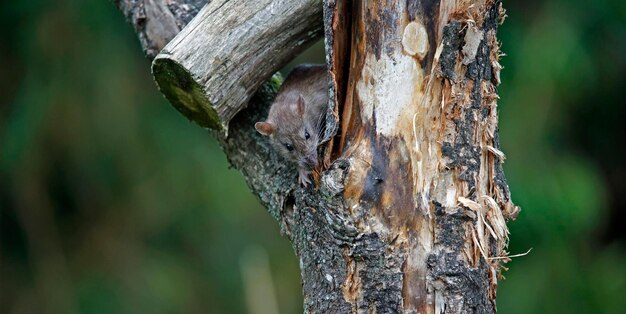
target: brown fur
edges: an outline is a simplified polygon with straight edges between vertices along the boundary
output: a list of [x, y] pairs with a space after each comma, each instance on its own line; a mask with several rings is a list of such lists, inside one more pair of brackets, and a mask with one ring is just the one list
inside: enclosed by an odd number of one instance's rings
[[[326, 110], [328, 103], [328, 87], [329, 81], [325, 65], [300, 65], [293, 69], [281, 87], [271, 107], [266, 122], [256, 122], [255, 127], [260, 133], [269, 137], [274, 147], [287, 159], [297, 163], [301, 182], [305, 187], [311, 181], [308, 177], [310, 172], [318, 163], [317, 148], [322, 135], [325, 119]], [[305, 138], [308, 132], [309, 139]], [[290, 151], [288, 146], [293, 147]]]

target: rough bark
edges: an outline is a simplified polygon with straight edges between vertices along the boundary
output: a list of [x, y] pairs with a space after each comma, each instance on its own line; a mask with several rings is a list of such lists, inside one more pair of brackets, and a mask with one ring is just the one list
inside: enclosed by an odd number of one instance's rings
[[513, 205], [501, 166], [504, 156], [499, 148], [497, 132], [497, 86], [499, 82], [499, 45], [496, 38], [496, 30], [504, 15], [500, 0], [441, 1], [337, 1], [324, 1], [324, 18], [327, 55], [332, 83], [327, 136], [330, 140], [325, 146], [325, 159], [328, 165], [322, 172], [316, 187], [301, 188], [296, 185], [297, 175], [291, 166], [284, 163], [254, 131], [253, 123], [264, 117], [276, 85], [264, 85], [247, 107], [230, 121], [228, 136], [214, 132], [233, 166], [241, 171], [253, 191], [268, 208], [294, 246], [302, 274], [305, 312], [320, 313], [372, 312], [379, 313], [490, 313], [496, 310], [495, 296], [501, 263], [507, 260], [505, 249], [508, 237], [505, 219], [514, 219], [519, 209]]
[[198, 14], [154, 59], [152, 71], [160, 90], [177, 109], [191, 120], [198, 122], [202, 126], [227, 132], [229, 122], [235, 114], [245, 107], [253, 94], [263, 82], [304, 49], [321, 38], [323, 25], [321, 0], [292, 1], [288, 0], [213, 0], [200, 10]]
[[134, 28], [138, 36], [144, 52], [149, 59], [153, 59], [163, 47], [179, 33], [209, 0], [113, 0], [113, 2], [122, 12], [128, 21]]

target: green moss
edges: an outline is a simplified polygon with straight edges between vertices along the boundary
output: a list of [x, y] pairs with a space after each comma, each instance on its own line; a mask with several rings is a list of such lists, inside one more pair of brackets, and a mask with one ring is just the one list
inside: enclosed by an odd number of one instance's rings
[[[212, 104], [207, 98], [203, 89], [186, 69], [176, 62], [170, 59], [155, 59], [152, 66], [153, 75], [159, 88], [171, 104], [180, 112], [190, 120], [195, 122], [201, 126], [221, 131], [225, 131], [227, 127], [220, 119]], [[271, 103], [279, 89], [284, 79], [278, 72], [272, 76], [268, 82], [264, 83], [253, 97], [252, 101], [256, 103]]]
[[218, 114], [213, 108], [212, 104], [205, 96], [203, 89], [192, 76], [183, 66], [170, 59], [155, 59], [152, 66], [153, 75], [160, 90], [172, 105], [180, 112], [189, 119], [204, 127], [223, 131], [224, 127], [220, 121]]
[[276, 72], [270, 79], [270, 80], [262, 84], [261, 86], [252, 98], [251, 102], [256, 103], [271, 103], [275, 97], [278, 91], [284, 80], [280, 72]]

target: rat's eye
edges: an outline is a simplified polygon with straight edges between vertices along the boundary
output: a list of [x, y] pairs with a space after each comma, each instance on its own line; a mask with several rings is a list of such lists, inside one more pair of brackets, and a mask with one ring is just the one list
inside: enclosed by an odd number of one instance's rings
[[306, 129], [304, 135], [305, 135], [305, 139], [308, 140], [310, 137], [310, 135]]
[[294, 148], [293, 145], [292, 145], [288, 143], [283, 143], [283, 144], [288, 151], [293, 151]]

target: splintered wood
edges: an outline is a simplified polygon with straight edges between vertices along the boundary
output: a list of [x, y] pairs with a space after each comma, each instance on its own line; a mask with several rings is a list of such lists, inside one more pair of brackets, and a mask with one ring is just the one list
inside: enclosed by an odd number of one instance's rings
[[[499, 146], [497, 134], [497, 86], [500, 82], [499, 45], [495, 31], [505, 15], [500, 1], [348, 1], [335, 4], [331, 23], [326, 32], [332, 77], [349, 78], [344, 85], [335, 80], [335, 112], [340, 114], [341, 130], [338, 135], [339, 143], [327, 147], [334, 158], [350, 161], [343, 192], [345, 206], [360, 234], [376, 234], [384, 243], [383, 257], [390, 265], [386, 270], [403, 278], [399, 306], [394, 311], [430, 313], [463, 312], [471, 308], [480, 312], [494, 312], [497, 283], [502, 263], [506, 261], [508, 238], [507, 219], [514, 219], [519, 209], [512, 203], [502, 168], [505, 157]], [[376, 280], [379, 269], [369, 269], [347, 251], [343, 257], [351, 270], [341, 286], [345, 299], [357, 311], [377, 303], [366, 290], [368, 280]], [[478, 287], [470, 282], [458, 281], [459, 276], [483, 282]], [[401, 261], [402, 267], [394, 269], [396, 258]]]

